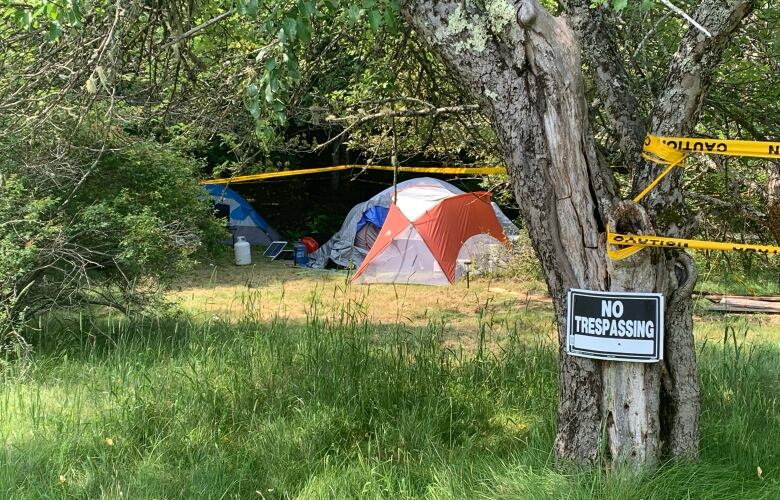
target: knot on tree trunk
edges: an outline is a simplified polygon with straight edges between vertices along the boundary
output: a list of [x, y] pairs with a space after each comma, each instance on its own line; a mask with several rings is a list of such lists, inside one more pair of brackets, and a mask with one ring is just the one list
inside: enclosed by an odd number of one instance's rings
[[521, 0], [517, 9], [516, 15], [518, 24], [522, 27], [527, 27], [533, 24], [537, 17], [537, 6], [535, 0]]
[[[658, 249], [646, 248], [622, 260], [616, 261], [608, 259], [607, 264], [610, 280], [610, 289], [614, 291], [656, 291], [658, 284], [659, 274], [656, 268]], [[618, 203], [608, 215], [608, 226], [610, 231], [619, 233], [641, 235], [654, 234], [655, 230], [649, 216], [644, 208], [639, 204], [630, 200], [625, 200]]]
[[670, 303], [680, 298], [687, 299], [691, 294], [698, 278], [698, 274], [695, 262], [691, 256], [683, 251], [677, 253], [674, 263], [674, 275], [676, 279], [676, 285], [671, 298]]
[[653, 225], [646, 211], [642, 205], [631, 200], [624, 200], [619, 202], [608, 216], [608, 223], [611, 229], [617, 232], [624, 233], [628, 233], [640, 235], [653, 234], [655, 230]]

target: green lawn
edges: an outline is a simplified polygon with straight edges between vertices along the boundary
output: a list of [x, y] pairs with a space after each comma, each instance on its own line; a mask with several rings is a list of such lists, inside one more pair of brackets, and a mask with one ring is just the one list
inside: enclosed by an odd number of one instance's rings
[[[393, 292], [396, 301], [412, 299], [414, 316], [387, 322], [366, 303], [374, 297], [386, 297], [391, 291], [350, 290], [337, 275], [300, 276], [280, 267], [278, 277], [236, 285], [232, 293], [247, 293], [243, 303], [284, 281], [285, 272], [299, 281], [310, 280], [317, 293], [283, 294], [282, 302], [308, 296], [303, 315], [212, 314], [182, 315], [177, 318], [124, 320], [120, 318], [52, 320], [30, 336], [36, 350], [31, 364], [0, 364], [0, 498], [367, 498], [390, 497], [464, 498], [780, 498], [780, 354], [776, 322], [764, 317], [730, 318], [727, 329], [721, 316], [700, 317], [698, 330], [702, 388], [702, 460], [697, 463], [668, 463], [642, 478], [619, 472], [585, 471], [554, 467], [552, 452], [557, 385], [556, 354], [551, 342], [552, 316], [545, 302], [509, 296], [511, 283], [478, 282], [471, 288], [434, 289], [454, 300], [478, 290], [470, 307], [467, 299], [452, 306], [452, 315], [423, 314], [431, 288]], [[364, 299], [339, 301], [334, 309], [330, 286]], [[401, 307], [387, 300], [379, 309], [391, 310]]]

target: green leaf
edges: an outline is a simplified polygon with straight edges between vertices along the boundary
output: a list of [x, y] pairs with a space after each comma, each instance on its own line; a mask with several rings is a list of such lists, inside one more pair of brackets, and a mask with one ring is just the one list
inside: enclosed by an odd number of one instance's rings
[[47, 38], [50, 42], [54, 42], [58, 40], [61, 36], [63, 32], [58, 22], [54, 21], [49, 23], [48, 27]]
[[311, 28], [308, 19], [302, 18], [297, 19], [297, 25], [298, 37], [301, 42], [307, 44], [311, 39]]
[[68, 16], [72, 19], [71, 23], [77, 26], [80, 25], [84, 18], [79, 1], [74, 1], [72, 4], [72, 8]]
[[398, 34], [398, 27], [395, 16], [394, 12], [390, 9], [386, 9], [384, 12], [384, 23], [387, 27], [389, 32], [393, 34]]
[[258, 94], [259, 90], [256, 84], [255, 83], [251, 83], [247, 88], [247, 95], [251, 98], [255, 98]]
[[258, 119], [260, 115], [259, 101], [256, 99], [251, 100], [249, 106], [249, 111], [252, 116], [254, 119]]
[[640, 9], [643, 10], [649, 10], [654, 6], [655, 2], [654, 0], [643, 0], [641, 4], [640, 5]]
[[276, 100], [270, 105], [274, 111], [274, 116], [281, 126], [286, 125], [287, 118], [284, 103], [278, 100]]
[[290, 77], [295, 81], [299, 81], [301, 77], [297, 60], [293, 58], [290, 58], [287, 63], [287, 65]]
[[369, 23], [371, 28], [374, 32], [378, 31], [382, 27], [383, 16], [381, 11], [375, 10], [369, 10], [368, 15]]
[[628, 0], [613, 0], [613, 8], [618, 11], [622, 10], [627, 6]]
[[314, 3], [310, 1], [305, 1], [300, 3], [299, 10], [301, 16], [306, 18], [310, 17], [315, 14], [316, 11]]
[[265, 69], [269, 72], [273, 71], [277, 66], [277, 61], [274, 59], [268, 59], [265, 63], [264, 65]]
[[265, 88], [265, 98], [268, 103], [270, 103], [274, 101], [274, 94], [272, 88], [270, 84], [267, 84]]
[[27, 10], [19, 11], [20, 23], [23, 29], [27, 30], [31, 29], [33, 17], [31, 12]]
[[251, 17], [256, 17], [258, 12], [259, 7], [258, 0], [239, 0], [238, 9], [239, 13], [247, 15]]
[[297, 33], [297, 20], [290, 18], [286, 18], [283, 22], [282, 26], [288, 40], [293, 41], [295, 40]]
[[351, 22], [355, 22], [359, 19], [363, 12], [363, 10], [355, 4], [351, 4], [347, 11], [347, 13], [348, 17]]

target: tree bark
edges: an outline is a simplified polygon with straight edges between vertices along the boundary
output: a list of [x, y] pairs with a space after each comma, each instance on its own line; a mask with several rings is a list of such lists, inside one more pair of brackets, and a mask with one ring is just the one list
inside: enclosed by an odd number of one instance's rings
[[[618, 204], [614, 180], [609, 169], [598, 161], [586, 110], [579, 40], [566, 19], [549, 15], [536, 0], [486, 0], [484, 7], [455, 0], [406, 0], [401, 11], [416, 31], [444, 61], [455, 78], [475, 97], [494, 124], [502, 153], [536, 252], [542, 264], [558, 320], [560, 364], [560, 396], [557, 419], [556, 454], [562, 460], [595, 464], [605, 435], [605, 449], [613, 460], [638, 464], [655, 462], [663, 447], [661, 424], [680, 425], [674, 412], [660, 421], [661, 371], [671, 371], [663, 380], [694, 387], [698, 397], [690, 320], [690, 288], [695, 280], [695, 268], [678, 269], [676, 257], [657, 250], [644, 250], [625, 261], [613, 262], [607, 259], [604, 234], [607, 223], [628, 226], [638, 233], [655, 231], [654, 222], [642, 206], [632, 203]], [[676, 311], [671, 325], [683, 334], [666, 333], [676, 351], [671, 358], [684, 364], [685, 369], [655, 365], [599, 362], [565, 355], [566, 292], [571, 288], [598, 290], [653, 291], [687, 290], [687, 295], [670, 298], [668, 310]], [[630, 126], [633, 116], [611, 114], [634, 129], [625, 146], [637, 149], [635, 127]], [[696, 437], [695, 419], [685, 418], [683, 435]], [[686, 403], [677, 395], [675, 410]], [[700, 102], [694, 91], [682, 92]], [[683, 88], [691, 79], [687, 78], [677, 84]], [[603, 82], [608, 81], [608, 70], [604, 70]]]
[[632, 169], [641, 162], [641, 153], [646, 132], [646, 126], [641, 115], [640, 101], [619, 53], [615, 32], [610, 22], [611, 18], [610, 6], [606, 4], [594, 7], [592, 0], [570, 0], [562, 2], [573, 29], [579, 36], [583, 50], [583, 54], [590, 70], [589, 73], [595, 84], [596, 91], [609, 117], [628, 168]]
[[[671, 279], [665, 287], [657, 289], [666, 294], [668, 299], [665, 319], [667, 334], [663, 374], [662, 423], [662, 439], [666, 452], [674, 456], [695, 457], [698, 452], [698, 425], [699, 391], [692, 332], [692, 306], [690, 295], [696, 279], [696, 270], [691, 259], [684, 254], [668, 252], [667, 270]], [[683, 38], [674, 56], [662, 91], [657, 99], [650, 126], [655, 134], [687, 135], [696, 123], [715, 66], [719, 63], [728, 41], [742, 19], [754, 9], [754, 2], [740, 0], [727, 2], [707, 0], [701, 3], [694, 16], [701, 23], [714, 35], [706, 39], [698, 29], [690, 28]], [[630, 86], [630, 79], [620, 58], [609, 24], [609, 14], [604, 7], [592, 9], [586, 0], [569, 0], [564, 2], [565, 9], [581, 39], [597, 91], [612, 121], [612, 126], [621, 139], [620, 144], [628, 161], [635, 161], [634, 192], [641, 190], [659, 171], [658, 165], [641, 161], [641, 140], [644, 136], [645, 122], [637, 115], [639, 106]], [[688, 236], [695, 226], [694, 219], [686, 213], [680, 181], [680, 172], [676, 172], [675, 182], [669, 181], [665, 190], [651, 195], [647, 205], [662, 234], [674, 236]]]

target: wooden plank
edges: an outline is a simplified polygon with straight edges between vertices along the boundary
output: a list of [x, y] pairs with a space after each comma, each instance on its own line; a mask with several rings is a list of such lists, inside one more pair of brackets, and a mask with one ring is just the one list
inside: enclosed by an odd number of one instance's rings
[[744, 296], [715, 293], [713, 292], [701, 292], [699, 296], [707, 299], [713, 302], [719, 302], [723, 299], [744, 299], [759, 300], [765, 302], [773, 302], [780, 303], [780, 296], [776, 295], [770, 296]]
[[780, 303], [771, 301], [757, 300], [739, 297], [729, 297], [721, 299], [718, 303], [710, 305], [707, 309], [711, 311], [730, 312], [768, 313], [769, 314], [780, 314]]

